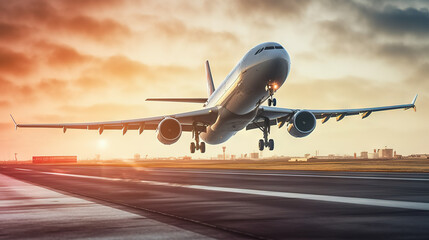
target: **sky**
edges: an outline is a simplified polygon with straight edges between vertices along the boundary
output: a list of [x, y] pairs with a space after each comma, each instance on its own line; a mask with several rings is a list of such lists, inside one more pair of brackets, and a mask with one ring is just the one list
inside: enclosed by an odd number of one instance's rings
[[[219, 85], [247, 51], [261, 43], [271, 41], [281, 43], [291, 56], [291, 72], [286, 82], [275, 96], [280, 107], [307, 109], [328, 109], [369, 107], [409, 103], [418, 92], [417, 112], [398, 110], [376, 113], [363, 120], [358, 116], [347, 117], [338, 123], [333, 119], [322, 125], [318, 120], [315, 131], [307, 137], [298, 139], [291, 136], [285, 128], [273, 128], [270, 137], [275, 140], [275, 152], [264, 151], [263, 156], [301, 156], [318, 150], [321, 155], [358, 153], [384, 147], [394, 148], [400, 154], [429, 153], [429, 28], [429, 1], [321, 1], [231, 0], [171, 1], [69, 0], [48, 1], [40, 0], [0, 1], [0, 159], [11, 159], [16, 152], [19, 159], [28, 159], [35, 155], [76, 155], [81, 159], [93, 158], [98, 154], [103, 158], [132, 158], [136, 152], [144, 157], [188, 156], [191, 133], [183, 133], [178, 143], [167, 146], [157, 141], [155, 131], [146, 131], [141, 135], [132, 130], [123, 136], [121, 131], [106, 131], [100, 136], [97, 131], [70, 130], [65, 134], [59, 129], [15, 129], [9, 116], [10, 112], [19, 123], [50, 123], [118, 120], [163, 115], [200, 109], [200, 104], [144, 102], [148, 97], [206, 97], [205, 60], [210, 60], [215, 85]], [[238, 155], [257, 151], [262, 133], [258, 130], [240, 131], [226, 143], [219, 145], [208, 145], [205, 156], [197, 152], [193, 157], [213, 157], [222, 152], [222, 146], [227, 146], [227, 153]]]

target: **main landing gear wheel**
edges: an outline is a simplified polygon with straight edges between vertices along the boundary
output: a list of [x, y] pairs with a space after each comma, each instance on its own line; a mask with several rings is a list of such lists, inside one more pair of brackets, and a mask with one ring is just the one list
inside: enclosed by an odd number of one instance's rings
[[264, 141], [265, 140], [261, 139], [259, 141], [259, 151], [263, 151], [265, 147]]
[[274, 140], [272, 139], [267, 140], [270, 132], [270, 120], [267, 118], [265, 119], [263, 124], [257, 123], [259, 122], [254, 122], [263, 133], [263, 139], [260, 139], [258, 143], [259, 150], [263, 152], [264, 148], [268, 147], [270, 151], [274, 150]]
[[201, 142], [200, 145], [200, 151], [201, 153], [205, 153], [205, 142]]
[[195, 153], [196, 147], [195, 143], [193, 142], [191, 142], [190, 147], [190, 149], [191, 153]]
[[195, 122], [193, 125], [192, 137], [195, 138], [195, 142], [191, 142], [190, 147], [190, 149], [191, 153], [195, 153], [196, 150], [200, 150], [201, 153], [205, 153], [206, 147], [205, 142], [201, 142], [200, 144], [199, 137], [199, 133], [200, 133], [197, 128], [197, 124]]
[[268, 143], [269, 150], [272, 151], [274, 148], [274, 140], [272, 139], [270, 139]]

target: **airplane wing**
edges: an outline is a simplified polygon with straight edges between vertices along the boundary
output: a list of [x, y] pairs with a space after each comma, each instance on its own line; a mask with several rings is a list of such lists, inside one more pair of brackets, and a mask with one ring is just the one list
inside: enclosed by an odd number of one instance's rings
[[259, 106], [258, 112], [253, 122], [249, 124], [246, 128], [246, 130], [257, 128], [267, 119], [270, 121], [270, 125], [274, 125], [279, 124], [279, 128], [283, 126], [286, 123], [290, 121], [295, 113], [301, 110], [305, 110], [313, 113], [316, 119], [323, 119], [322, 122], [323, 123], [327, 122], [331, 117], [336, 117], [337, 122], [341, 120], [346, 116], [357, 115], [361, 114], [362, 119], [367, 117], [373, 112], [384, 111], [388, 110], [401, 109], [408, 109], [412, 108], [416, 109], [415, 103], [418, 95], [416, 95], [413, 100], [410, 104], [395, 105], [389, 106], [367, 108], [349, 109], [325, 110], [298, 109], [294, 109]]
[[135, 119], [115, 121], [96, 122], [76, 123], [41, 124], [17, 124], [11, 114], [11, 116], [16, 128], [62, 128], [64, 133], [68, 129], [77, 129], [98, 130], [100, 134], [105, 130], [122, 130], [124, 135], [129, 130], [139, 130], [139, 134], [141, 134], [143, 130], [156, 130], [159, 122], [168, 117], [175, 118], [181, 123], [183, 131], [193, 131], [195, 122], [198, 131], [202, 132], [206, 131], [204, 126], [212, 124], [216, 121], [218, 114], [218, 109], [215, 107], [193, 111], [177, 114]]

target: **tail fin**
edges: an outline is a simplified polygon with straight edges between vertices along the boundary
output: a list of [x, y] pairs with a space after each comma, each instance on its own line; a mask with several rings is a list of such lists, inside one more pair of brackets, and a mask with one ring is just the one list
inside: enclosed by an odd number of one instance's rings
[[207, 81], [207, 86], [208, 96], [210, 97], [215, 90], [215, 89], [211, 72], [210, 67], [208, 59], [205, 64], [206, 73]]

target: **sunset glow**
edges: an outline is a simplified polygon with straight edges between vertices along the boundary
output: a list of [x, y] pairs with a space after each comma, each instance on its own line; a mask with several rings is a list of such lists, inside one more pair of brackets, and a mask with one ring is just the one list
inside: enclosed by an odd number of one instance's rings
[[[273, 41], [282, 44], [291, 56], [291, 73], [285, 83], [276, 92], [277, 106], [288, 108], [335, 109], [380, 106], [407, 103], [418, 93], [418, 111], [393, 111], [373, 114], [363, 120], [358, 116], [347, 117], [340, 122], [330, 121], [322, 125], [319, 120], [313, 134], [301, 139], [292, 138], [285, 129], [273, 128], [271, 137], [276, 140], [276, 151], [264, 152], [264, 156], [279, 155], [301, 155], [318, 151], [322, 154], [350, 154], [387, 146], [405, 154], [428, 152], [429, 128], [427, 121], [429, 117], [429, 27], [428, 2], [422, 1], [387, 2], [355, 1], [164, 1], [77, 0], [71, 1], [21, 0], [17, 1], [1, 1], [0, 9], [0, 159], [12, 159], [16, 152], [21, 159], [28, 159], [34, 155], [78, 155], [79, 159], [93, 158], [103, 149], [103, 158], [132, 157], [136, 153], [149, 157], [189, 155], [190, 133], [184, 133], [177, 143], [169, 146], [159, 144], [154, 131], [129, 131], [122, 137], [122, 131], [105, 130], [100, 137], [98, 131], [77, 130], [69, 129], [65, 134], [59, 129], [15, 129], [9, 113], [20, 123], [48, 123], [101, 121], [140, 118], [200, 109], [203, 104], [144, 102], [148, 97], [207, 97], [204, 62], [209, 59], [216, 87], [249, 49], [262, 42]], [[225, 144], [229, 154], [251, 153], [258, 150], [257, 141], [262, 136], [260, 131], [252, 130], [239, 133], [223, 145], [208, 146], [205, 156], [197, 152], [193, 157], [211, 157], [221, 153]]]

